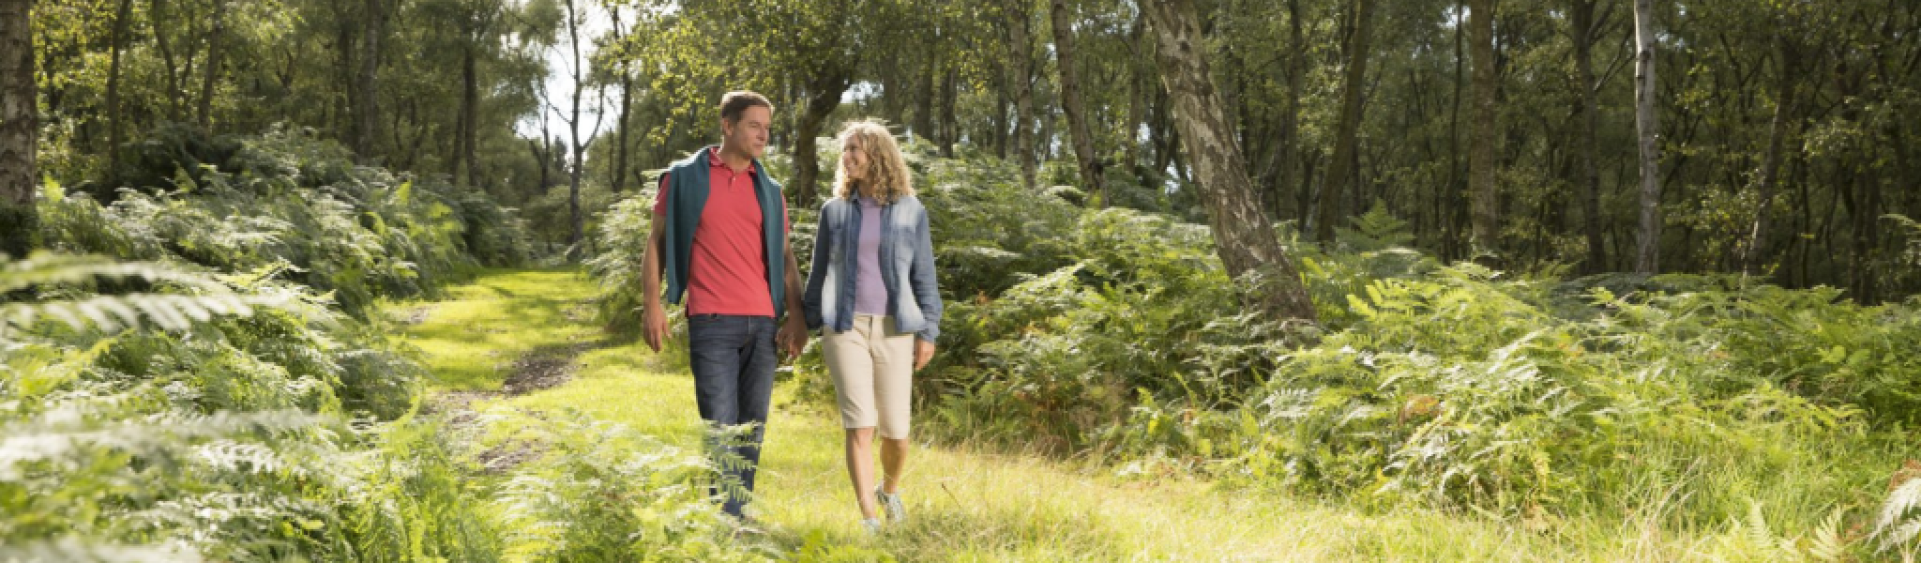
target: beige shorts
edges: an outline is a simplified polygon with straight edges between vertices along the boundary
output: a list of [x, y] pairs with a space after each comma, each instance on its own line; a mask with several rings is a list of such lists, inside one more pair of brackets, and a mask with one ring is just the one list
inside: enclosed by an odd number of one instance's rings
[[856, 315], [851, 329], [837, 334], [831, 328], [823, 329], [822, 342], [823, 358], [835, 386], [844, 429], [879, 427], [881, 437], [892, 439], [908, 438], [915, 340], [915, 334], [895, 331], [894, 319], [888, 316]]

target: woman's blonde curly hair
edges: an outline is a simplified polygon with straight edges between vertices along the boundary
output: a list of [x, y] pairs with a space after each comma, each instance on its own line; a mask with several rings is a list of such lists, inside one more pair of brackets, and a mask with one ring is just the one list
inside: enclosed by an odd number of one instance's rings
[[[915, 194], [910, 175], [900, 150], [894, 138], [884, 125], [872, 120], [860, 120], [847, 123], [838, 136], [838, 144], [844, 152], [850, 139], [858, 142], [859, 148], [867, 157], [867, 169], [859, 182], [872, 182], [876, 200], [883, 205], [890, 205], [901, 198]], [[848, 178], [845, 159], [837, 159], [834, 197], [850, 200], [859, 195], [858, 185]]]

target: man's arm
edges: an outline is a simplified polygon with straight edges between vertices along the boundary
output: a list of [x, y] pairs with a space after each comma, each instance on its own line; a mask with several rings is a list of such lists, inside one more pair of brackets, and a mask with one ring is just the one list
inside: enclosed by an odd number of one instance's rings
[[[647, 246], [642, 264], [643, 306], [643, 324], [644, 338], [651, 349], [658, 352], [670, 335], [664, 309], [662, 305], [662, 278], [665, 237], [664, 216], [657, 213], [651, 222]], [[666, 182], [663, 178], [663, 189]]]
[[798, 356], [804, 349], [808, 338], [802, 299], [803, 290], [803, 280], [798, 271], [797, 260], [792, 248], [790, 233], [783, 232], [784, 266], [783, 282], [785, 287], [786, 317], [778, 335], [778, 346], [792, 356]]

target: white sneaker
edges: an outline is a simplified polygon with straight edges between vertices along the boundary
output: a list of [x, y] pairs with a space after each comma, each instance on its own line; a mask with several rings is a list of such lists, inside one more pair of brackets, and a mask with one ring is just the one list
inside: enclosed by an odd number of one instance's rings
[[889, 521], [893, 523], [900, 523], [907, 519], [903, 501], [898, 493], [892, 494], [886, 493], [883, 488], [877, 487], [875, 492], [878, 503], [883, 509]]
[[866, 533], [870, 535], [878, 535], [881, 531], [881, 524], [879, 519], [862, 519], [861, 522], [863, 528]]

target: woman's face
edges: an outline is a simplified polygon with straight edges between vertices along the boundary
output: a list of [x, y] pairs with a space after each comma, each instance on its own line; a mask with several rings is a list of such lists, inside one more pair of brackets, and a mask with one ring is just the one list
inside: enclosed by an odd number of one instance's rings
[[868, 159], [860, 140], [856, 137], [850, 137], [843, 143], [841, 159], [844, 172], [848, 180], [862, 180], [866, 174], [868, 163]]

